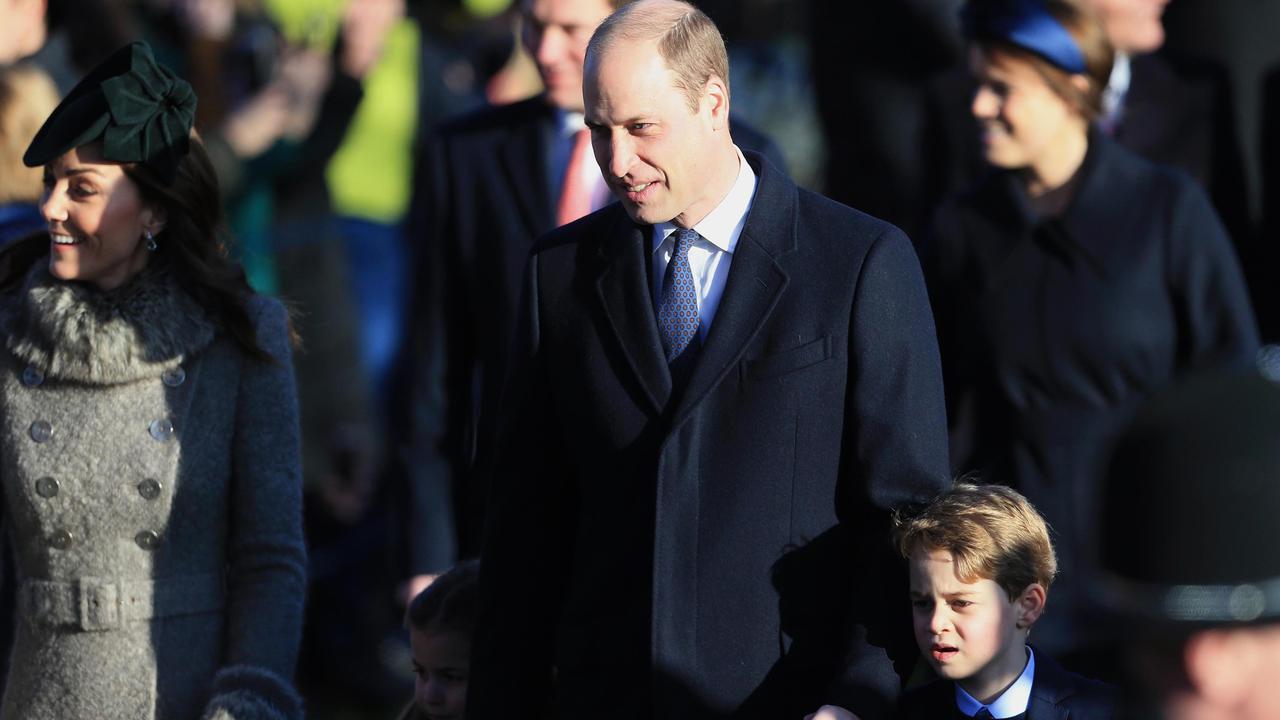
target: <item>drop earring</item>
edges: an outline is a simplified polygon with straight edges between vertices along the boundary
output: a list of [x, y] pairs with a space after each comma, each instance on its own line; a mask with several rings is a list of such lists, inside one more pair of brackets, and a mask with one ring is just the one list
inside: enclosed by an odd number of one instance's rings
[[149, 230], [145, 230], [144, 235], [146, 242], [147, 251], [154, 252], [158, 249], [158, 244]]

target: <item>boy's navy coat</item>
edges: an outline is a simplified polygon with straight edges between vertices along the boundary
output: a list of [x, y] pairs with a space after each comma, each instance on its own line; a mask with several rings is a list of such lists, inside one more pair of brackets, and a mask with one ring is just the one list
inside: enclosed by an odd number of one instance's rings
[[529, 261], [514, 376], [504, 406], [503, 450], [497, 466], [480, 581], [481, 607], [468, 706], [470, 718], [529, 717], [548, 700], [557, 718], [801, 717], [826, 700], [844, 700], [865, 719], [888, 714], [899, 684], [885, 655], [885, 627], [910, 628], [905, 618], [888, 625], [873, 616], [881, 597], [901, 597], [881, 576], [889, 509], [939, 492], [947, 475], [945, 416], [935, 334], [918, 263], [908, 239], [897, 228], [803, 190], [756, 153], [746, 154], [760, 179], [717, 314], [683, 391], [674, 389], [657, 330], [650, 288], [651, 227], [635, 225], [617, 203], [541, 238]]
[[[1116, 694], [1113, 686], [1069, 672], [1043, 652], [1035, 652], [1036, 665], [1030, 700], [1024, 720], [1110, 720], [1115, 714]], [[957, 707], [955, 700], [955, 682], [940, 678], [905, 694], [899, 714], [899, 720], [935, 720], [964, 717]]]

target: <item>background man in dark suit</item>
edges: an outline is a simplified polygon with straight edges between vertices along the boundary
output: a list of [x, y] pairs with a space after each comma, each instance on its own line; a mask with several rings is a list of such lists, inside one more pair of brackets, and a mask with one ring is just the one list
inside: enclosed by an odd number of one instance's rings
[[1210, 193], [1216, 207], [1238, 245], [1245, 243], [1251, 234], [1244, 169], [1232, 114], [1231, 90], [1224, 70], [1210, 63], [1164, 50], [1165, 38], [1162, 15], [1168, 0], [1088, 0], [1116, 52], [1116, 63], [1104, 98], [1105, 114], [1098, 123], [1126, 147], [1148, 159], [1179, 168], [1196, 178]]
[[[728, 65], [720, 35], [702, 12], [675, 0], [642, 0], [617, 12], [598, 29], [588, 50], [584, 94], [596, 161], [620, 201], [541, 238], [528, 263], [518, 334], [520, 349], [504, 406], [502, 439], [482, 560], [481, 607], [468, 704], [472, 719], [527, 716], [641, 718], [794, 717], [837, 698], [866, 719], [886, 715], [900, 684], [886, 655], [888, 625], [872, 620], [882, 599], [898, 597], [885, 582], [889, 511], [940, 491], [947, 471], [946, 432], [937, 348], [919, 266], [907, 238], [894, 227], [798, 188], [761, 155], [740, 152], [729, 132]], [[905, 615], [898, 626], [911, 646]]]
[[[582, 115], [582, 68], [586, 44], [598, 23], [629, 0], [522, 0], [522, 41], [536, 62], [546, 92], [528, 100], [464, 115], [446, 124], [427, 147], [421, 161], [410, 236], [419, 242], [411, 360], [417, 391], [412, 402], [413, 452], [411, 488], [414, 506], [412, 572], [421, 576], [447, 568], [455, 555], [452, 518], [457, 508], [459, 556], [476, 554], [486, 492], [477, 460], [488, 454], [496, 424], [496, 413], [517, 306], [520, 280], [529, 251], [538, 235], [613, 201], [591, 154]], [[764, 152], [781, 167], [782, 159], [772, 141], [746, 127], [745, 146]]]

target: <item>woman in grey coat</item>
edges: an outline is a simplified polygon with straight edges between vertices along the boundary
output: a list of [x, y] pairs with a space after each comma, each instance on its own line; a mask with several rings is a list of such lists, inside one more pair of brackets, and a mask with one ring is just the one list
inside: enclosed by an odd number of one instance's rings
[[18, 615], [15, 644], [0, 717], [10, 719], [138, 718], [248, 720], [302, 717], [301, 703], [292, 686], [305, 586], [305, 552], [301, 532], [298, 422], [287, 315], [279, 303], [253, 294], [219, 242], [218, 194], [212, 166], [191, 130], [196, 100], [189, 86], [156, 63], [146, 45], [136, 43], [114, 54], [80, 83], [50, 116], [23, 158], [29, 166], [45, 166], [42, 211], [49, 231], [0, 252], [0, 467], [5, 520], [15, 548]]

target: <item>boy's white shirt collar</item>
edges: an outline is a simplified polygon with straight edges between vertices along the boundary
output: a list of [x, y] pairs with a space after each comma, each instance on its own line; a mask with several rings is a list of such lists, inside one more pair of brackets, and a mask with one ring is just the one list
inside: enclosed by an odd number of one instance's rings
[[957, 706], [964, 715], [973, 717], [985, 706], [995, 719], [1010, 718], [1026, 712], [1029, 706], [1035, 671], [1034, 651], [1027, 645], [1027, 662], [1022, 673], [1014, 683], [992, 703], [985, 705], [974, 698], [962, 688], [958, 682], [954, 683]]

